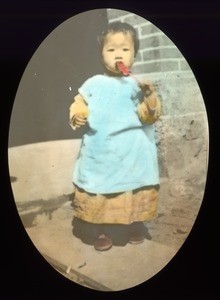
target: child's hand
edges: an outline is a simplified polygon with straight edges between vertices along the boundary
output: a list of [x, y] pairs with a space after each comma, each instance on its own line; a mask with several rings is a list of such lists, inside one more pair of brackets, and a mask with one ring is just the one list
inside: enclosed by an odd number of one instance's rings
[[141, 81], [139, 85], [141, 89], [144, 94], [145, 98], [146, 97], [150, 96], [154, 91], [155, 93], [155, 89], [154, 86], [151, 81], [147, 80], [146, 80], [142, 82]]
[[144, 95], [143, 96], [143, 102], [145, 103], [147, 110], [150, 115], [154, 115], [155, 111], [156, 111], [157, 99], [157, 94], [155, 90], [154, 86], [152, 82], [148, 80], [145, 80], [139, 84], [140, 88], [141, 88]]
[[75, 127], [80, 127], [85, 125], [87, 121], [87, 117], [86, 119], [85, 115], [81, 114], [76, 114], [74, 117], [73, 122]]

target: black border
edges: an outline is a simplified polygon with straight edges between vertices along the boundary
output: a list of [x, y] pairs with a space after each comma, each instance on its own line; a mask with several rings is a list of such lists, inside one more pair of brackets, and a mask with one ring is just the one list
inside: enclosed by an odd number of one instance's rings
[[[0, 169], [1, 180], [0, 214], [1, 265], [1, 278], [0, 299], [12, 299], [47, 298], [72, 299], [92, 296], [96, 299], [108, 299], [139, 295], [156, 299], [216, 299], [219, 294], [217, 290], [218, 263], [217, 248], [217, 229], [219, 225], [217, 221], [219, 195], [218, 197], [217, 169], [219, 148], [218, 126], [218, 110], [217, 103], [219, 96], [220, 47], [218, 43], [220, 24], [220, 6], [218, 1], [138, 1], [96, 1], [41, 1], [33, 2], [11, 1], [1, 4], [0, 17], [0, 25], [1, 92], [0, 126], [1, 134], [1, 162]], [[87, 10], [99, 8], [111, 8], [127, 10], [139, 15], [150, 21], [159, 28], [176, 44], [191, 66], [202, 92], [208, 115], [210, 138], [210, 155], [207, 185], [203, 202], [197, 219], [190, 235], [181, 249], [170, 263], [159, 273], [142, 285], [123, 291], [110, 293], [93, 291], [74, 284], [57, 273], [48, 265], [35, 249], [24, 230], [16, 210], [10, 185], [9, 178], [7, 156], [7, 144], [11, 110], [18, 86], [22, 75], [29, 61], [37, 48], [50, 32], [66, 20], [74, 15]]]

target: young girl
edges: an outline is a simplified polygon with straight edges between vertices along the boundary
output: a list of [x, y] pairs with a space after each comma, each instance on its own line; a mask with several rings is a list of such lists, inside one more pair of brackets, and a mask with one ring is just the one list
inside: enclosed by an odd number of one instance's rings
[[75, 164], [73, 175], [73, 182], [75, 189], [73, 204], [74, 210], [73, 233], [85, 242], [93, 244], [96, 250], [102, 251], [110, 249], [114, 245], [124, 245], [128, 242], [133, 243], [140, 243], [144, 241], [146, 233], [143, 223], [156, 217], [157, 213], [158, 192], [159, 182], [158, 166], [153, 123], [160, 117], [161, 105], [154, 88], [150, 82], [139, 83], [129, 70], [132, 66], [139, 47], [139, 43], [135, 29], [127, 23], [116, 22], [109, 24], [108, 28], [102, 34], [99, 39], [102, 60], [105, 68], [105, 74], [92, 76], [79, 88], [79, 94], [75, 96], [74, 101], [70, 108], [70, 125], [75, 129], [88, 123], [90, 129], [84, 134], [79, 155]]

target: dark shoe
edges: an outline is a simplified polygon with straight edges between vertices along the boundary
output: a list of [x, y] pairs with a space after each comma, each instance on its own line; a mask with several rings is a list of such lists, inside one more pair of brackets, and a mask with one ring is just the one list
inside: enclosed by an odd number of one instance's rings
[[131, 244], [139, 244], [144, 242], [145, 236], [143, 235], [137, 235], [139, 234], [135, 235], [134, 233], [134, 235], [130, 237], [129, 242]]
[[130, 236], [129, 243], [134, 244], [139, 244], [143, 242], [144, 242], [145, 237], [145, 233], [146, 229], [143, 223], [141, 222], [135, 222], [130, 225]]
[[97, 239], [96, 237], [94, 244], [94, 248], [98, 251], [104, 251], [109, 250], [112, 246], [112, 241], [109, 237], [104, 234], [100, 235]]

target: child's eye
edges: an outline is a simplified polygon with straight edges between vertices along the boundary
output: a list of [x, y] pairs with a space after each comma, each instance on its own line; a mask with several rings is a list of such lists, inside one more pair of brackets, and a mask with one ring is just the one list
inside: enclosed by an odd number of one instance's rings
[[111, 48], [106, 51], [110, 52], [113, 52], [114, 50], [114, 48]]
[[123, 51], [129, 51], [131, 49], [127, 48], [123, 48]]

